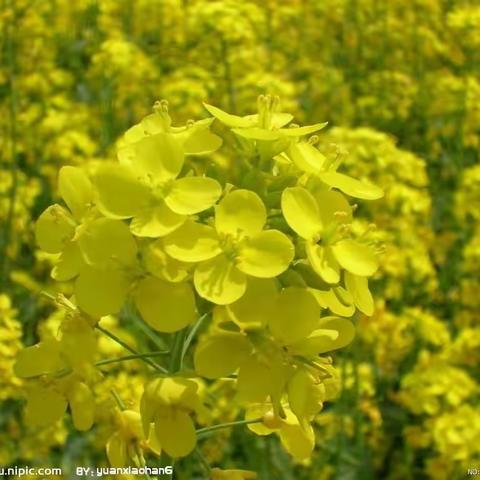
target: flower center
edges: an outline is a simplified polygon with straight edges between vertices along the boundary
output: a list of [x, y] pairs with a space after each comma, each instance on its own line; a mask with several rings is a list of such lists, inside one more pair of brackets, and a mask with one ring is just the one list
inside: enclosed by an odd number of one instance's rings
[[220, 237], [220, 245], [222, 249], [224, 254], [230, 261], [234, 261], [239, 254], [238, 249], [239, 242], [237, 238], [230, 234], [225, 234]]

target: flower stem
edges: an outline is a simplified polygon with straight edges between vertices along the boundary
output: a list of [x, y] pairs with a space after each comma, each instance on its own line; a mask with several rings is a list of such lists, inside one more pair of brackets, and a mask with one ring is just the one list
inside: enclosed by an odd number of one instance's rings
[[[142, 354], [134, 354], [126, 356], [115, 358], [101, 360], [93, 364], [97, 367], [99, 367], [120, 362], [138, 359], [143, 360], [146, 358], [158, 356], [165, 355], [169, 353], [168, 351], [162, 351], [158, 352], [153, 352]], [[68, 368], [66, 368], [50, 373], [57, 378], [60, 378], [69, 374], [72, 373], [72, 369]], [[41, 374], [25, 377], [31, 379], [36, 378], [40, 378], [46, 374]]]
[[183, 354], [185, 338], [187, 334], [187, 328], [185, 328], [175, 333], [172, 344], [171, 351], [171, 355], [169, 368], [168, 372], [173, 374], [181, 370], [183, 365]]
[[210, 433], [214, 431], [237, 426], [257, 423], [261, 423], [263, 420], [261, 417], [256, 419], [248, 420], [244, 420], [219, 424], [199, 429], [196, 430], [197, 436], [202, 436], [206, 434]]
[[112, 387], [111, 392], [121, 411], [126, 410], [126, 406], [122, 399], [120, 397], [117, 391], [113, 388]]
[[101, 360], [95, 363], [95, 366], [99, 367], [100, 366], [112, 364], [120, 362], [138, 359], [142, 360], [145, 358], [160, 356], [165, 355], [169, 353], [169, 351], [157, 351], [159, 352], [154, 352], [135, 354], [125, 356], [116, 358]]
[[209, 314], [208, 312], [204, 314], [203, 314], [192, 327], [188, 333], [184, 342], [181, 355], [182, 357], [182, 363], [190, 345], [198, 331], [208, 316]]
[[142, 354], [131, 347], [122, 340], [115, 335], [98, 324], [97, 323], [96, 328], [110, 338], [127, 350], [133, 354], [138, 356], [146, 363], [152, 367], [156, 370], [162, 373], [168, 373], [168, 371], [163, 367], [154, 362], [148, 358], [142, 357]]
[[210, 478], [211, 470], [211, 468], [208, 462], [198, 447], [196, 447], [194, 451], [195, 456], [197, 457], [205, 472], [208, 478]]

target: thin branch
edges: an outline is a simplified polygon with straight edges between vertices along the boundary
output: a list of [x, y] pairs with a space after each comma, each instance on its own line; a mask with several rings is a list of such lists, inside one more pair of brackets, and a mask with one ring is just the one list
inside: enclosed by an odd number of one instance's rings
[[214, 425], [209, 427], [201, 428], [196, 430], [197, 436], [201, 436], [209, 433], [215, 431], [227, 428], [243, 425], [253, 424], [260, 423], [264, 420], [261, 418], [256, 418], [258, 419], [237, 421]]
[[[143, 355], [137, 351], [115, 335], [109, 331], [97, 324], [95, 328], [96, 328], [117, 343], [130, 352], [135, 355]], [[138, 357], [142, 359], [146, 363], [152, 367], [156, 370], [164, 374], [169, 372], [165, 368], [154, 362], [148, 358]]]
[[116, 363], [120, 362], [133, 360], [138, 359], [143, 360], [141, 359], [166, 355], [170, 352], [168, 351], [160, 351], [158, 352], [154, 352], [139, 354], [134, 354], [121, 357], [113, 358], [109, 359], [101, 360], [95, 363], [97, 367]]
[[209, 313], [204, 313], [206, 314], [202, 315], [192, 327], [187, 336], [184, 343], [182, 353], [182, 362], [187, 352], [189, 347], [198, 331], [207, 317], [208, 317]]

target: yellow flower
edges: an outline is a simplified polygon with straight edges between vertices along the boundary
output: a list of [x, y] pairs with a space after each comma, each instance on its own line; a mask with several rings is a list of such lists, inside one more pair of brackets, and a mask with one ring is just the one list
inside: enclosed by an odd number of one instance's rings
[[263, 418], [263, 422], [249, 424], [248, 428], [257, 435], [266, 436], [273, 433], [277, 433], [284, 448], [298, 461], [304, 460], [310, 457], [313, 451], [315, 444], [315, 436], [314, 431], [310, 424], [300, 425], [295, 415], [288, 409], [284, 407], [284, 418], [280, 417], [273, 412], [268, 404], [254, 404], [246, 409], [246, 420], [253, 420], [259, 418]]
[[61, 327], [62, 333], [60, 340], [53, 338], [44, 340], [33, 346], [25, 348], [19, 352], [14, 369], [16, 374], [22, 378], [35, 378], [28, 388], [27, 395], [26, 421], [34, 426], [46, 426], [62, 418], [69, 403], [74, 425], [78, 430], [89, 430], [94, 423], [95, 401], [90, 385], [96, 374], [93, 367], [96, 351], [96, 339], [91, 325], [82, 316], [74, 315], [65, 319]]
[[120, 411], [116, 410], [114, 414], [115, 431], [108, 440], [106, 446], [106, 451], [109, 462], [112, 467], [122, 468], [127, 465], [130, 458], [136, 466], [142, 466], [146, 464], [143, 455], [142, 450], [150, 451], [160, 456], [160, 447], [154, 431], [151, 431], [148, 440], [145, 436], [143, 431], [141, 417], [138, 412], [131, 410], [126, 410]]
[[86, 218], [91, 216], [91, 209], [93, 202], [93, 189], [89, 179], [82, 169], [75, 167], [63, 167], [59, 172], [58, 187], [60, 193], [68, 207], [68, 210], [59, 204], [55, 204], [49, 207], [41, 214], [36, 223], [36, 237], [39, 247], [47, 253], [61, 253], [58, 263], [52, 273], [53, 277], [60, 281], [68, 280], [78, 275], [82, 262], [78, 239], [78, 234], [82, 227], [82, 223]]
[[291, 137], [299, 137], [307, 135], [323, 129], [328, 123], [321, 123], [308, 126], [300, 127], [292, 125], [289, 127], [283, 128], [293, 120], [293, 115], [286, 113], [277, 112], [279, 104], [279, 98], [268, 95], [260, 95], [257, 100], [258, 114], [250, 115], [243, 117], [227, 113], [220, 109], [211, 105], [204, 104], [205, 108], [216, 118], [224, 124], [232, 129], [232, 131], [238, 135], [247, 139], [262, 141], [274, 141]]
[[145, 390], [141, 402], [141, 414], [144, 433], [147, 438], [150, 433], [150, 423], [154, 423], [155, 432], [161, 449], [174, 458], [187, 456], [196, 446], [196, 436], [195, 427], [190, 414], [200, 407], [197, 391], [198, 385], [194, 381], [179, 377], [155, 378], [145, 386]]
[[95, 403], [94, 397], [90, 387], [74, 374], [58, 379], [53, 378], [36, 381], [27, 388], [27, 404], [25, 414], [25, 422], [32, 427], [45, 427], [54, 423], [63, 418], [69, 404], [74, 426], [77, 430], [86, 431], [92, 427], [94, 421]]
[[182, 127], [172, 127], [166, 104], [160, 101], [155, 109], [155, 113], [144, 118], [142, 122], [126, 132], [118, 152], [119, 164], [102, 165], [96, 171], [94, 179], [98, 195], [99, 208], [107, 217], [124, 219], [133, 218], [129, 228], [138, 237], [161, 237], [173, 231], [183, 224], [189, 216], [210, 208], [219, 198], [222, 190], [220, 185], [216, 180], [203, 176], [186, 176], [180, 175], [185, 163], [185, 154], [209, 154], [220, 146], [221, 140], [209, 131], [210, 120], [205, 120]]
[[[249, 286], [244, 297], [217, 313], [220, 317], [219, 329], [199, 342], [194, 357], [194, 363], [197, 373], [208, 378], [218, 378], [230, 375], [238, 370], [237, 387], [240, 399], [252, 402], [272, 401], [276, 412], [280, 410], [280, 400], [283, 393], [288, 393], [290, 407], [301, 422], [308, 421], [321, 407], [321, 402], [328, 397], [322, 381], [331, 376], [331, 364], [318, 355], [346, 346], [353, 339], [354, 329], [350, 321], [335, 317], [320, 318], [320, 307], [311, 293], [306, 288], [290, 287], [277, 292], [270, 280], [257, 280]], [[235, 332], [233, 328], [222, 329], [222, 323], [227, 328], [229, 322], [243, 330]], [[263, 302], [262, 306], [257, 302], [260, 297]]]
[[165, 251], [175, 259], [186, 262], [199, 262], [194, 271], [194, 284], [199, 295], [219, 305], [232, 303], [244, 294], [247, 287], [247, 277], [272, 278], [286, 270], [294, 255], [293, 246], [286, 235], [277, 230], [263, 230], [267, 218], [265, 206], [259, 196], [253, 192], [240, 189], [227, 194], [215, 209], [215, 227], [189, 221], [173, 233], [164, 239]]
[[339, 192], [327, 191], [316, 192], [314, 197], [307, 189], [300, 187], [292, 187], [284, 190], [282, 197], [282, 212], [289, 225], [298, 235], [306, 240], [306, 250], [309, 261], [312, 267], [325, 282], [334, 284], [339, 282], [341, 267], [351, 274], [361, 278], [351, 277], [353, 281], [358, 282], [358, 288], [352, 289], [359, 292], [358, 297], [362, 302], [368, 302], [367, 310], [370, 311], [370, 301], [367, 296], [363, 299], [368, 291], [363, 278], [374, 274], [378, 266], [374, 251], [367, 245], [357, 240], [344, 238], [339, 227], [351, 220], [352, 211], [347, 201]]

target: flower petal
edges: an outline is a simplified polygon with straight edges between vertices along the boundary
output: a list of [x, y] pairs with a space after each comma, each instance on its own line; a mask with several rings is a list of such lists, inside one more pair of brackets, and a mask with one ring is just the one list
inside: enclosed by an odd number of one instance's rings
[[106, 449], [107, 457], [111, 467], [117, 468], [121, 468], [125, 467], [127, 460], [127, 445], [125, 441], [119, 433], [114, 433], [108, 440], [106, 445]]
[[193, 380], [178, 376], [176, 377], [168, 377], [158, 378], [152, 381], [152, 383], [157, 384], [156, 389], [149, 391], [150, 395], [153, 391], [153, 397], [149, 397], [160, 406], [166, 406], [179, 405], [190, 410], [195, 410], [198, 405], [198, 396], [197, 392], [198, 388], [198, 384]]
[[319, 123], [311, 125], [300, 127], [295, 127], [283, 128], [280, 130], [283, 135], [291, 137], [296, 137], [308, 135], [316, 132], [324, 128], [328, 125], [328, 122], [322, 122], [324, 123]]
[[259, 233], [266, 223], [266, 209], [260, 197], [252, 191], [240, 189], [227, 194], [221, 201], [216, 208], [215, 219], [215, 227], [219, 233], [231, 234], [235, 236], [239, 233], [249, 236]]
[[305, 368], [298, 368], [289, 381], [287, 387], [289, 405], [292, 411], [296, 416], [300, 424], [305, 427], [314, 415], [319, 413], [322, 408], [323, 402], [325, 399], [325, 388], [323, 384], [318, 382], [310, 372]]
[[200, 296], [210, 301], [219, 305], [226, 305], [232, 303], [240, 298], [245, 293], [247, 281], [245, 274], [236, 268], [234, 264], [223, 255], [220, 255], [212, 259], [199, 264], [195, 270], [194, 277], [194, 282], [196, 290]]
[[194, 359], [195, 371], [200, 375], [207, 378], [213, 379], [227, 376], [235, 372], [243, 361], [247, 358], [251, 351], [251, 347], [246, 337], [242, 334], [229, 332], [225, 332], [209, 336], [198, 344], [195, 352]]
[[242, 128], [233, 128], [232, 130], [235, 134], [245, 138], [253, 140], [270, 141], [274, 141], [279, 139], [282, 137], [282, 133], [278, 130], [267, 130], [263, 128], [252, 126], [254, 127]]
[[134, 216], [140, 211], [145, 209], [151, 197], [150, 191], [147, 185], [140, 181], [139, 177], [131, 166], [118, 164], [112, 164], [110, 165], [102, 165], [96, 171], [94, 177], [94, 181], [98, 195], [97, 203], [100, 211], [106, 216], [114, 218], [129, 218]]
[[359, 310], [369, 317], [374, 313], [374, 302], [368, 287], [368, 279], [345, 271], [345, 276], [344, 276], [346, 288], [351, 295], [355, 304]]
[[239, 127], [243, 128], [248, 127], [253, 125], [254, 123], [251, 118], [241, 117], [234, 115], [228, 113], [214, 106], [204, 103], [204, 107], [208, 110], [208, 112], [224, 124], [229, 127]]
[[291, 144], [288, 150], [288, 156], [296, 167], [302, 171], [308, 173], [314, 173], [316, 174], [322, 171], [323, 166], [326, 161], [326, 157], [316, 148], [311, 143], [305, 142], [298, 142]]
[[46, 209], [39, 217], [35, 225], [35, 233], [38, 246], [44, 251], [50, 253], [57, 253], [61, 252], [73, 237], [75, 233], [76, 224], [73, 218], [67, 210], [58, 204], [54, 204]]
[[41, 342], [35, 345], [22, 349], [17, 355], [16, 362], [14, 366], [14, 371], [16, 375], [22, 378], [27, 378], [55, 372], [65, 366], [60, 356], [60, 343], [56, 340], [50, 339]]
[[238, 300], [226, 307], [230, 318], [239, 326], [243, 329], [261, 328], [265, 326], [269, 318], [273, 315], [276, 298], [278, 294], [278, 290], [275, 281], [270, 279], [266, 279], [248, 278], [246, 293]]
[[293, 116], [292, 114], [281, 112], [274, 112], [272, 116], [272, 127], [277, 129], [283, 127], [292, 121], [294, 117]]
[[156, 204], [149, 207], [140, 212], [135, 216], [130, 224], [130, 228], [133, 234], [139, 237], [143, 237], [158, 238], [169, 234], [177, 229], [186, 221], [187, 217], [174, 212], [160, 199]]
[[311, 357], [342, 348], [351, 343], [355, 335], [355, 328], [352, 322], [348, 319], [336, 317], [325, 317], [321, 319], [319, 328], [312, 332], [310, 336], [294, 344], [289, 347], [292, 353], [302, 355], [307, 357]]
[[175, 283], [178, 282], [185, 281], [189, 275], [191, 269], [189, 264], [179, 261], [173, 258], [166, 253], [164, 248], [163, 241], [160, 239], [149, 244], [143, 252], [143, 262], [148, 272], [160, 279]]
[[279, 434], [281, 442], [284, 447], [295, 459], [300, 460], [308, 459], [312, 454], [315, 444], [315, 437], [313, 429], [309, 424], [303, 427], [298, 424], [285, 424], [280, 430]]
[[115, 269], [111, 270], [100, 270], [87, 267], [83, 267], [80, 274], [75, 283], [75, 295], [78, 306], [88, 314], [96, 318], [111, 314], [115, 314], [119, 312], [123, 304], [129, 288], [129, 282], [120, 270]]
[[73, 423], [76, 429], [80, 431], [87, 431], [92, 427], [94, 419], [95, 403], [92, 392], [86, 384], [82, 382], [78, 382], [72, 386], [67, 395], [72, 415]]
[[[270, 414], [266, 417], [269, 418], [271, 413], [273, 415], [272, 407], [269, 403], [265, 402], [266, 403], [252, 403], [247, 406], [245, 410], [245, 420], [255, 420], [261, 418], [265, 418], [266, 414]], [[273, 426], [267, 427], [264, 421], [261, 422], [253, 423], [247, 425], [248, 429], [257, 435], [262, 436], [267, 436], [273, 433], [275, 430]]]
[[186, 262], [197, 262], [210, 259], [218, 255], [221, 251], [218, 237], [214, 228], [206, 225], [201, 224], [191, 221], [187, 221], [184, 225], [163, 239], [165, 250], [170, 256], [178, 260]]
[[74, 278], [78, 275], [83, 263], [83, 258], [77, 242], [69, 242], [61, 254], [51, 273], [52, 278], [60, 282], [68, 281]]
[[288, 287], [280, 292], [276, 304], [274, 312], [269, 319], [268, 325], [274, 337], [283, 344], [288, 345], [308, 336], [318, 325], [320, 317], [321, 309], [314, 296], [305, 288], [293, 287]]
[[146, 136], [133, 145], [135, 156], [133, 163], [134, 168], [139, 170], [142, 174], [152, 175], [157, 181], [166, 181], [177, 177], [183, 167], [184, 159], [184, 152], [179, 142], [170, 134], [161, 132], [157, 134]]
[[336, 315], [339, 315], [343, 317], [351, 317], [355, 311], [355, 306], [351, 303], [345, 302], [341, 295], [337, 295], [337, 288], [333, 288], [328, 290], [324, 290], [310, 289], [311, 292], [315, 297], [322, 308], [327, 308]]
[[173, 458], [177, 458], [186, 456], [195, 448], [196, 442], [196, 434], [194, 425], [192, 419], [187, 413], [180, 410], [172, 409], [167, 412], [160, 411], [155, 420], [155, 430], [160, 444], [165, 452]]
[[382, 189], [373, 184], [364, 182], [343, 174], [333, 171], [330, 171], [319, 174], [319, 178], [325, 183], [331, 187], [337, 188], [350, 196], [367, 200], [375, 200], [383, 197], [384, 193]]
[[340, 266], [332, 252], [331, 248], [318, 245], [307, 244], [306, 250], [309, 261], [312, 267], [319, 276], [326, 282], [332, 284], [338, 283], [340, 279]]
[[[314, 193], [319, 208], [320, 217], [322, 222], [325, 226], [335, 222], [340, 224], [345, 223], [350, 223], [352, 220], [352, 209], [344, 195], [338, 191], [326, 190], [320, 191]], [[341, 212], [341, 216], [337, 214]]]
[[239, 249], [239, 254], [237, 258], [237, 268], [246, 274], [261, 278], [272, 278], [284, 272], [288, 267], [294, 257], [294, 246], [286, 235], [276, 230], [266, 230], [252, 237], [244, 239], [240, 244]]
[[222, 138], [214, 134], [207, 128], [197, 128], [195, 125], [187, 130], [182, 136], [183, 142], [183, 147], [186, 155], [207, 155], [219, 149], [223, 142]]
[[340, 265], [346, 270], [356, 275], [363, 276], [370, 276], [374, 274], [379, 266], [375, 254], [371, 248], [354, 240], [347, 240], [349, 239], [340, 241], [331, 247], [334, 255]]
[[84, 170], [78, 167], [69, 166], [65, 166], [60, 169], [58, 183], [59, 192], [73, 215], [77, 220], [81, 220], [86, 210], [93, 201], [93, 188], [90, 180]]
[[271, 392], [271, 386], [269, 381], [271, 373], [271, 370], [267, 364], [261, 361], [254, 356], [250, 356], [247, 360], [243, 362], [240, 368], [237, 379], [237, 387], [239, 399], [242, 401], [253, 402], [264, 402]]
[[67, 406], [67, 402], [64, 396], [52, 389], [38, 385], [30, 388], [27, 394], [27, 404], [25, 412], [25, 423], [32, 427], [43, 427], [52, 425], [62, 418], [65, 413]]
[[317, 204], [312, 194], [307, 190], [301, 187], [293, 187], [284, 189], [281, 202], [282, 212], [289, 226], [299, 235], [303, 238], [310, 240], [314, 239], [322, 229], [322, 225]]
[[165, 202], [171, 210], [179, 214], [186, 215], [194, 214], [210, 208], [219, 198], [222, 192], [222, 188], [216, 180], [206, 177], [184, 177], [173, 182], [172, 188], [165, 198]]
[[76, 316], [72, 318], [68, 317], [63, 321], [61, 327], [62, 336], [60, 341], [61, 353], [70, 368], [75, 372], [82, 374], [85, 370], [85, 366], [88, 364], [92, 365], [95, 361], [97, 353], [97, 339], [94, 330], [87, 320], [80, 316]]
[[194, 294], [189, 284], [185, 283], [169, 283], [154, 277], [148, 277], [140, 282], [134, 294], [135, 303], [145, 322], [157, 331], [171, 333], [179, 330], [194, 322], [196, 318], [196, 310]]
[[92, 222], [85, 228], [79, 238], [79, 245], [85, 260], [89, 265], [99, 268], [104, 268], [112, 266], [116, 267], [120, 265], [131, 265], [136, 261], [137, 249], [136, 243], [127, 225], [119, 220], [104, 218], [100, 218]]

